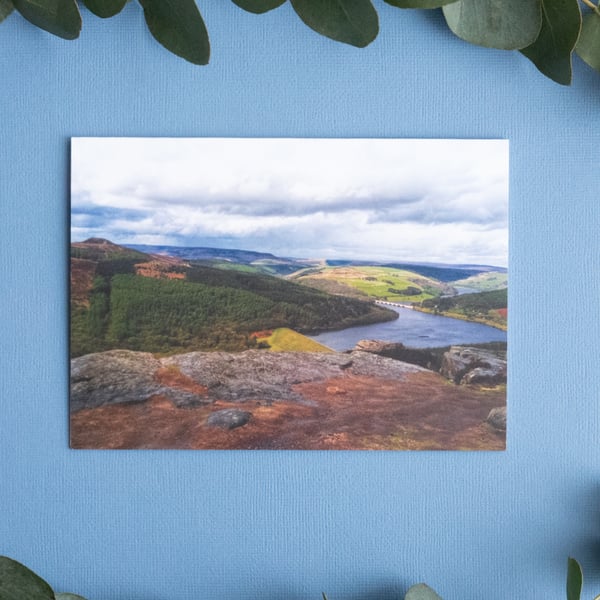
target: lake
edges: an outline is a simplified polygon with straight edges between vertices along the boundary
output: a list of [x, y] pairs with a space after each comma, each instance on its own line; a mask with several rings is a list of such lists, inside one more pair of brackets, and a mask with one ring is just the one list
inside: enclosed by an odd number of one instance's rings
[[374, 339], [393, 342], [400, 342], [409, 347], [436, 347], [460, 344], [467, 344], [500, 341], [506, 342], [507, 338], [506, 332], [486, 325], [420, 312], [409, 308], [393, 307], [388, 306], [391, 310], [395, 310], [399, 315], [398, 319], [382, 323], [348, 328], [342, 330], [323, 333], [309, 337], [322, 344], [338, 351], [343, 351], [352, 349], [358, 341], [365, 339]]

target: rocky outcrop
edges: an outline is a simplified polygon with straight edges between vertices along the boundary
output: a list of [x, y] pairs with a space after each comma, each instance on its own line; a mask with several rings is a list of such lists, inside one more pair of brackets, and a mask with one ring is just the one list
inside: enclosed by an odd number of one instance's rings
[[438, 370], [440, 366], [440, 358], [437, 354], [428, 349], [413, 348], [408, 347], [401, 343], [389, 342], [377, 340], [360, 340], [353, 349], [357, 351], [367, 352], [417, 365], [430, 370]]
[[161, 360], [155, 358], [149, 353], [126, 350], [112, 350], [106, 352], [89, 354], [71, 360], [70, 408], [72, 412], [87, 408], [93, 408], [113, 404], [142, 402], [156, 395], [164, 395], [180, 408], [189, 408], [213, 402], [202, 394], [192, 392], [188, 390], [162, 384], [156, 374], [161, 366]]
[[440, 374], [411, 364], [367, 352], [335, 353], [278, 353], [255, 350], [237, 353], [212, 353], [196, 352], [158, 359], [147, 353], [116, 350], [74, 359], [72, 363], [72, 413], [70, 419], [70, 439], [73, 448], [320, 449], [500, 449], [504, 447], [505, 434], [495, 421], [485, 422], [491, 410], [505, 403], [505, 390], [494, 386], [452, 385]]
[[452, 346], [443, 356], [440, 373], [457, 384], [498, 384], [506, 382], [507, 372], [507, 361], [491, 351], [479, 348], [462, 346]]
[[245, 402], [249, 400], [256, 400], [266, 403], [284, 400], [302, 402], [307, 401], [292, 387], [297, 384], [328, 380], [347, 372], [356, 375], [368, 375], [393, 379], [402, 378], [408, 373], [419, 371], [420, 367], [362, 352], [353, 352], [349, 354], [333, 353], [285, 352], [266, 352], [259, 349], [236, 353], [214, 352], [195, 352], [173, 356], [162, 360], [165, 364], [176, 365], [182, 373], [197, 383], [208, 388], [210, 396], [233, 402]]
[[155, 381], [154, 374], [160, 366], [160, 362], [149, 353], [137, 352], [126, 350], [112, 350], [105, 352], [86, 355], [71, 360], [71, 410], [75, 411], [85, 408], [93, 408], [108, 404], [136, 402], [146, 399], [159, 391], [160, 385]]
[[[420, 367], [364, 352], [353, 352], [349, 354], [333, 353], [281, 352], [276, 353], [254, 350], [236, 353], [216, 352], [194, 352], [158, 359], [149, 353], [126, 350], [113, 350], [79, 357], [71, 360], [71, 412], [113, 404], [143, 402], [154, 396], [165, 396], [179, 408], [192, 408], [219, 400], [239, 402], [255, 401], [267, 405], [276, 401], [310, 402], [293, 388], [296, 384], [327, 380], [347, 373], [399, 380], [409, 373], [420, 371]], [[171, 368], [180, 373], [188, 384], [183, 384], [175, 379], [170, 383], [164, 372]]]
[[498, 407], [491, 409], [489, 413], [487, 418], [487, 422], [493, 427], [498, 430], [502, 431], [506, 431], [507, 425], [507, 410], [506, 405], [502, 407]]

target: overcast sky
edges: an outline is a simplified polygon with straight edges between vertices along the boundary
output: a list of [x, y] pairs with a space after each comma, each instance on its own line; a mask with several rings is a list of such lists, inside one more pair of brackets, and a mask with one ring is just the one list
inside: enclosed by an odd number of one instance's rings
[[248, 249], [301, 258], [333, 258], [508, 265], [508, 142], [504, 140], [395, 140], [391, 139], [73, 138], [72, 147], [71, 241], [102, 237], [121, 244], [157, 244]]

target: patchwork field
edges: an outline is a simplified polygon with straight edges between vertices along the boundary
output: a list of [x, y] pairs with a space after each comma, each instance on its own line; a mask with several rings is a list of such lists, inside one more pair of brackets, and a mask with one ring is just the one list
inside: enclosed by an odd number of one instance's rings
[[450, 287], [437, 280], [419, 275], [408, 270], [379, 266], [353, 266], [323, 267], [308, 269], [289, 277], [294, 281], [335, 294], [344, 294], [344, 288], [355, 291], [364, 296], [369, 298], [401, 303], [409, 303], [418, 302], [429, 299], [450, 291]]

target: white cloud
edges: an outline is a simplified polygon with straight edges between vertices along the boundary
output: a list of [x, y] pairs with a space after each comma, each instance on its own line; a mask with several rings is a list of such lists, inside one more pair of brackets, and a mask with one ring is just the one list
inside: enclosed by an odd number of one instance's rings
[[181, 245], [206, 245], [206, 239], [216, 244], [220, 238], [241, 247], [247, 244], [263, 244], [252, 249], [307, 256], [312, 253], [376, 259], [402, 255], [402, 260], [453, 262], [481, 262], [506, 265], [507, 255], [508, 143], [502, 140], [212, 139], [75, 138], [72, 143], [72, 175], [73, 239], [81, 239], [87, 231], [123, 242], [138, 243], [150, 239], [168, 240]]

